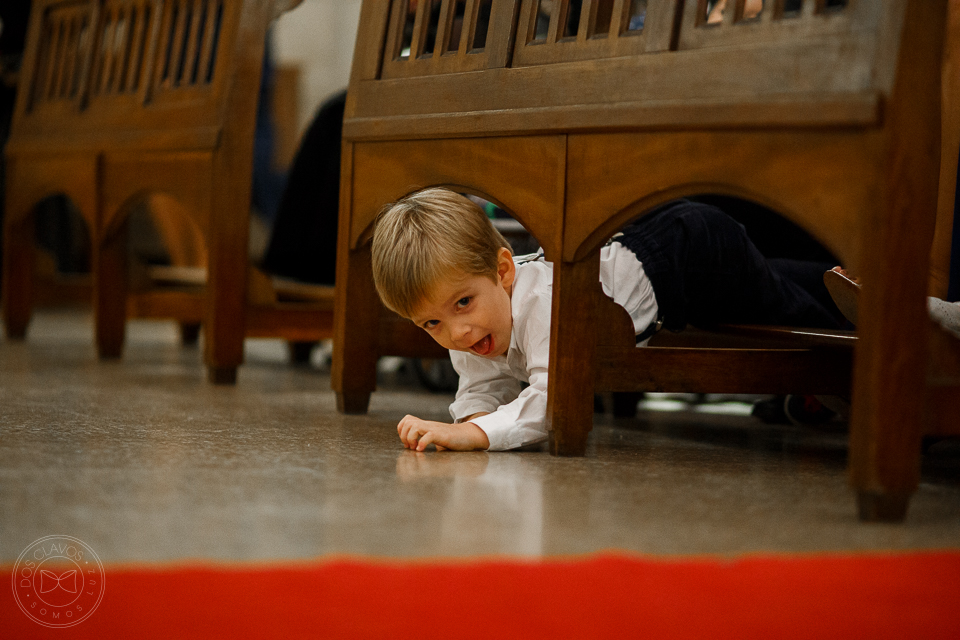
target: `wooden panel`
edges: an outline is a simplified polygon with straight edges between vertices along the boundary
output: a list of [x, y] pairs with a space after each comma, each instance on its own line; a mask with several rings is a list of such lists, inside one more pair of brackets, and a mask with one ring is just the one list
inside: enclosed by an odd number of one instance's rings
[[620, 349], [609, 347], [599, 347], [595, 389], [602, 391], [637, 391], [709, 393], [810, 394], [849, 395], [852, 355], [849, 350], [712, 349], [653, 347]]
[[292, 341], [317, 341], [331, 338], [333, 334], [333, 318], [332, 305], [299, 303], [280, 303], [270, 306], [249, 306], [246, 313], [246, 327], [245, 336], [250, 337], [277, 337]]
[[635, 56], [394, 80], [358, 82], [351, 87], [356, 109], [345, 121], [344, 135], [351, 139], [382, 136], [414, 137], [432, 134], [488, 135], [565, 130], [715, 126], [823, 124], [862, 125], [879, 121], [878, 97], [871, 66], [842, 65], [844, 59], [869, 56], [875, 44], [871, 39], [855, 35], [846, 41], [800, 42], [771, 46]]
[[156, 319], [175, 318], [182, 322], [201, 323], [204, 319], [206, 295], [202, 292], [195, 290], [182, 291], [174, 290], [157, 290], [129, 295], [127, 299], [127, 316], [137, 318], [151, 318]]
[[742, 132], [683, 132], [659, 134], [612, 134], [570, 137], [568, 159], [568, 207], [565, 235], [565, 260], [575, 260], [599, 246], [626, 222], [664, 201], [698, 193], [723, 193], [753, 200], [783, 214], [814, 235], [856, 272], [860, 259], [862, 226], [873, 223], [871, 216], [878, 215], [877, 190], [881, 139], [878, 133], [859, 133], [855, 131], [811, 132], [746, 131]]
[[99, 199], [97, 173], [97, 157], [90, 154], [61, 153], [52, 158], [31, 154], [12, 157], [5, 168], [7, 181], [5, 223], [11, 224], [31, 214], [34, 206], [48, 196], [60, 193], [70, 197], [93, 234], [98, 227], [98, 205]]
[[563, 107], [539, 107], [418, 115], [361, 117], [344, 121], [344, 137], [357, 140], [425, 139], [522, 134], [529, 135], [552, 133], [557, 130], [576, 132], [621, 130], [661, 130], [667, 128], [728, 129], [746, 126], [767, 128], [777, 126], [802, 127], [806, 128], [841, 123], [847, 126], [872, 126], [880, 121], [882, 101], [877, 94], [861, 94], [832, 99], [819, 94], [806, 96], [772, 96], [766, 101], [729, 100], [714, 102], [698, 101], [597, 103]]
[[103, 206], [102, 234], [107, 235], [121, 222], [127, 213], [125, 206], [132, 203], [132, 199], [142, 197], [151, 192], [158, 192], [173, 196], [205, 237], [209, 235], [210, 224], [209, 213], [213, 198], [210, 181], [212, 155], [206, 152], [154, 153], [110, 153], [104, 157], [102, 166]]
[[87, 123], [80, 122], [75, 125], [84, 129], [77, 131], [72, 130], [68, 132], [60, 129], [47, 130], [43, 128], [26, 127], [11, 139], [6, 148], [8, 153], [25, 154], [54, 154], [62, 152], [75, 152], [86, 151], [91, 152], [138, 149], [147, 150], [159, 150], [173, 148], [188, 150], [212, 149], [216, 147], [221, 137], [222, 128], [218, 126], [171, 129], [130, 129], [105, 131], [93, 129], [85, 129]]

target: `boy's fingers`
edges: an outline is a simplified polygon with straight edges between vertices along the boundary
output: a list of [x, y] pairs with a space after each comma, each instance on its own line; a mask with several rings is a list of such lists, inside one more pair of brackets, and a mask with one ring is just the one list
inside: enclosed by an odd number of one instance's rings
[[435, 438], [434, 434], [432, 432], [428, 432], [420, 439], [416, 446], [416, 450], [421, 452], [425, 450], [427, 446], [433, 442]]
[[415, 443], [415, 437], [412, 443], [411, 441], [411, 435], [415, 436], [414, 425], [407, 423], [402, 423], [400, 430], [400, 438], [406, 448], [411, 448]]
[[418, 440], [422, 432], [420, 430], [416, 425], [409, 425], [401, 438], [405, 443], [405, 445], [412, 449], [416, 448]]

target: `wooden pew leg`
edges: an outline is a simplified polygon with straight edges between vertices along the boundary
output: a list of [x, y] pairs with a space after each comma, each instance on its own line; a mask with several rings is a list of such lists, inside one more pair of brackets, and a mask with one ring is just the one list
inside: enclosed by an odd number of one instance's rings
[[127, 241], [126, 224], [122, 229], [95, 247], [94, 264], [94, 306], [96, 341], [98, 353], [101, 359], [115, 359], [121, 356], [125, 339], [127, 283]]
[[27, 215], [26, 220], [21, 219], [15, 224], [8, 223], [5, 228], [4, 241], [3, 288], [3, 312], [6, 337], [13, 340], [21, 340], [25, 338], [31, 316], [34, 272], [34, 233], [33, 218]]
[[914, 276], [916, 300], [898, 296], [896, 291], [903, 291], [891, 280], [885, 280], [883, 290], [869, 288], [872, 283], [865, 284], [861, 304], [860, 339], [856, 350], [850, 441], [850, 460], [851, 480], [857, 495], [860, 519], [868, 521], [900, 522], [905, 518], [909, 498], [919, 483], [925, 374], [926, 310], [922, 300], [924, 274]]
[[927, 370], [929, 322], [925, 294], [928, 285], [930, 252], [936, 218], [939, 169], [933, 149], [940, 149], [939, 130], [928, 125], [940, 117], [942, 30], [923, 26], [941, 24], [946, 3], [912, 2], [906, 13], [898, 63], [900, 69], [885, 115], [886, 140], [885, 167], [873, 212], [880, 214], [874, 219], [864, 217], [862, 285], [854, 373], [850, 442], [851, 481], [858, 494], [861, 519], [899, 521], [905, 517], [908, 499], [918, 486]]
[[332, 386], [336, 394], [338, 412], [350, 414], [362, 414], [367, 412], [371, 393], [376, 389], [376, 365], [379, 353], [378, 342], [380, 310], [381, 306], [372, 279], [370, 248], [368, 244], [354, 250], [347, 250], [341, 245], [337, 269], [336, 295], [334, 325], [334, 343], [332, 367]]
[[242, 365], [247, 324], [248, 252], [248, 238], [247, 221], [235, 214], [240, 209], [238, 200], [227, 197], [215, 205], [211, 215], [211, 228], [219, 230], [208, 235], [208, 277], [204, 325], [204, 358], [209, 382], [216, 385], [232, 385], [236, 383], [238, 366]]
[[643, 398], [643, 392], [614, 392], [612, 395], [612, 413], [615, 418], [636, 418], [638, 410], [638, 404]]
[[906, 515], [911, 493], [879, 493], [863, 490], [857, 492], [858, 512], [860, 520], [867, 522], [902, 522]]
[[336, 392], [336, 404], [338, 412], [345, 414], [356, 415], [361, 415], [367, 413], [369, 408], [369, 403], [372, 392], [357, 391], [355, 392]]
[[193, 323], [184, 322], [180, 324], [181, 345], [188, 347], [193, 347], [198, 344], [201, 327], [201, 323]]
[[207, 366], [208, 382], [217, 385], [232, 385], [236, 383], [238, 366]]
[[597, 340], [596, 323], [599, 282], [599, 256], [595, 254], [580, 262], [574, 263], [554, 262], [553, 301], [550, 350], [547, 421], [550, 432], [550, 450], [553, 455], [580, 456], [585, 454], [589, 432], [592, 428], [594, 376]]
[[312, 353], [314, 348], [318, 343], [314, 341], [287, 341], [287, 350], [290, 363], [295, 366], [306, 366], [310, 364]]

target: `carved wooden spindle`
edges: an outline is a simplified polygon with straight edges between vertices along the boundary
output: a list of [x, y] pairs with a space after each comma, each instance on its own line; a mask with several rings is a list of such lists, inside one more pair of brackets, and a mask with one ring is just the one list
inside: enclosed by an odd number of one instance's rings
[[553, 9], [550, 20], [547, 37], [546, 41], [548, 45], [557, 43], [562, 38], [563, 28], [563, 24], [566, 18], [569, 4], [569, 0], [554, 0]]
[[119, 5], [116, 9], [116, 19], [113, 26], [114, 35], [111, 50], [112, 56], [108, 86], [108, 93], [115, 94], [122, 92], [120, 76], [124, 67], [124, 53], [129, 30], [129, 17], [127, 7]]
[[467, 0], [462, 28], [458, 55], [462, 57], [472, 48], [477, 20], [478, 9], [480, 4], [478, 0]]
[[191, 9], [192, 17], [186, 50], [186, 56], [183, 65], [183, 69], [181, 83], [191, 85], [195, 83], [197, 58], [198, 42], [201, 36], [200, 30], [204, 25], [202, 23], [203, 0], [193, 0]]
[[75, 14], [72, 18], [72, 26], [74, 33], [72, 50], [65, 80], [64, 97], [70, 99], [76, 97], [78, 89], [78, 83], [81, 66], [85, 56], [85, 51], [88, 25], [86, 16], [81, 14]]
[[447, 50], [452, 26], [453, 7], [454, 3], [452, 0], [441, 0], [436, 31], [434, 38], [433, 49], [432, 54], [433, 58], [438, 58]]
[[576, 31], [576, 36], [577, 42], [584, 42], [593, 35], [593, 28], [595, 25], [595, 20], [591, 22], [591, 13], [595, 19], [597, 4], [596, 0], [583, 0], [581, 6], [581, 12], [579, 22]]
[[184, 47], [191, 18], [190, 10], [191, 6], [189, 1], [179, 0], [178, 5], [178, 17], [176, 25], [176, 31], [172, 40], [172, 47], [168, 77], [169, 87], [175, 87], [180, 84], [181, 68], [183, 61]]
[[615, 0], [611, 14], [611, 19], [608, 36], [610, 38], [616, 38], [628, 29], [631, 16], [630, 12], [631, 8], [631, 4], [629, 0]]
[[123, 94], [127, 91], [128, 79], [131, 62], [131, 49], [136, 27], [137, 16], [136, 7], [128, 4], [125, 8], [125, 15], [123, 26], [122, 38], [118, 48], [118, 58], [114, 81], [114, 91], [119, 94]]
[[72, 22], [68, 15], [62, 17], [59, 21], [62, 32], [62, 45], [58, 53], [58, 57], [56, 63], [56, 72], [52, 89], [52, 95], [53, 99], [58, 100], [63, 97], [63, 85], [66, 74], [66, 69], [72, 48]]
[[46, 51], [48, 51], [43, 79], [40, 84], [40, 95], [42, 101], [49, 101], [52, 97], [53, 83], [53, 78], [55, 74], [57, 65], [56, 60], [60, 44], [61, 24], [59, 21], [52, 20], [49, 26], [47, 38], [51, 44]]
[[206, 8], [207, 16], [202, 37], [201, 52], [198, 64], [198, 81], [202, 84], [208, 83], [212, 75], [211, 71], [214, 61], [213, 56], [214, 54], [213, 49], [219, 27], [219, 17], [221, 8], [221, 4], [216, 0], [207, 0]]
[[132, 92], [137, 90], [138, 69], [140, 62], [139, 53], [143, 37], [143, 28], [145, 20], [144, 10], [142, 4], [138, 3], [131, 8], [131, 22], [126, 53], [124, 57], [126, 62], [123, 77], [121, 81], [121, 91]]
[[101, 39], [98, 48], [98, 57], [96, 81], [95, 93], [101, 95], [106, 92], [112, 59], [114, 29], [113, 10], [107, 9], [103, 24], [100, 29]]
[[433, 3], [429, 0], [419, 1], [416, 10], [409, 57], [410, 61], [416, 60], [423, 53], [428, 27], [430, 5]]

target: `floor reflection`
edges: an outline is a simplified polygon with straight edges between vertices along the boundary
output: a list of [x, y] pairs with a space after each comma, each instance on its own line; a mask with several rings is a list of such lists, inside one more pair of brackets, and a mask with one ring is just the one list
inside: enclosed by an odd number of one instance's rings
[[461, 555], [479, 553], [496, 553], [514, 555], [541, 555], [543, 547], [543, 468], [521, 454], [476, 452], [463, 453], [445, 452], [419, 452], [403, 450], [397, 460], [397, 475], [402, 481], [410, 483], [439, 478], [447, 480], [444, 484], [445, 498], [439, 501], [441, 512], [439, 555]]

